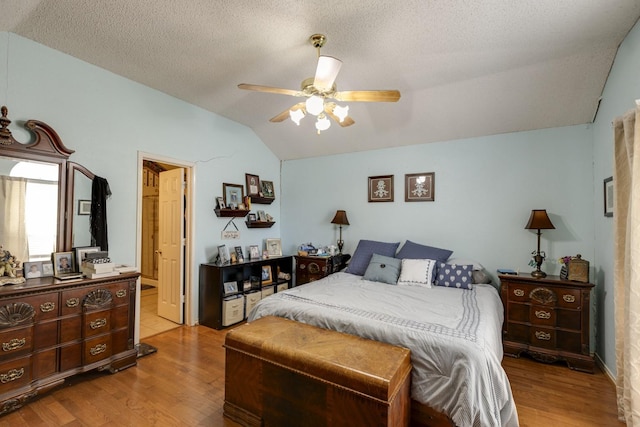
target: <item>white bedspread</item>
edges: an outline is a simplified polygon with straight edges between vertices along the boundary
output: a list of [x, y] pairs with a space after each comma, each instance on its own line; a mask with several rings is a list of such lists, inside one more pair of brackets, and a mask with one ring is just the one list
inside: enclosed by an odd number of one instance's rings
[[508, 379], [501, 365], [502, 353], [501, 331], [503, 316], [503, 309], [497, 290], [490, 285], [474, 285], [473, 291], [438, 287], [397, 286], [363, 280], [360, 276], [340, 272], [312, 283], [290, 289], [265, 298], [249, 313], [249, 321], [270, 315], [283, 317], [321, 327], [409, 348], [413, 365], [412, 378], [412, 398], [450, 416], [458, 426], [518, 426], [518, 418]]

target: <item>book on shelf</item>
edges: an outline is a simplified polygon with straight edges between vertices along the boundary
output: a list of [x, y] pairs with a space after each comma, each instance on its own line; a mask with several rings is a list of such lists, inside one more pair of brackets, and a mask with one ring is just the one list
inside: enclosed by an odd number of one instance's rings
[[499, 274], [510, 275], [515, 275], [519, 274], [514, 270], [505, 268], [500, 268], [496, 270]]
[[117, 272], [123, 273], [138, 272], [138, 268], [135, 266], [128, 265], [122, 264], [116, 264], [113, 268], [114, 271], [119, 271]]
[[112, 271], [108, 272], [100, 273], [95, 273], [85, 272], [85, 276], [90, 279], [94, 279], [101, 278], [111, 277], [120, 275], [120, 272], [116, 271]]

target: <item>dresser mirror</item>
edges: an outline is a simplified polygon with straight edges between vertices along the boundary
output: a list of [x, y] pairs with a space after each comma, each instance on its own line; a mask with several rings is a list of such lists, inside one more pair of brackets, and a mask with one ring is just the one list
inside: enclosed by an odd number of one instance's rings
[[11, 122], [7, 117], [7, 107], [2, 107], [0, 121], [0, 237], [0, 245], [21, 262], [46, 260], [50, 258], [52, 252], [68, 251], [74, 246], [89, 246], [91, 240], [89, 232], [88, 215], [80, 215], [77, 210], [78, 200], [91, 200], [91, 181], [94, 175], [81, 165], [67, 161], [73, 150], [66, 148], [55, 131], [45, 123], [35, 120], [28, 120], [23, 126], [31, 133], [31, 141], [22, 142], [15, 140], [9, 128]]

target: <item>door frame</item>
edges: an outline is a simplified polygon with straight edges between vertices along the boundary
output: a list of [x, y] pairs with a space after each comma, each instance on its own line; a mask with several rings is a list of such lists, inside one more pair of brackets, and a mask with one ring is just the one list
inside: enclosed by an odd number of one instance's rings
[[[142, 192], [143, 178], [143, 162], [146, 160], [169, 164], [185, 169], [186, 195], [185, 216], [186, 220], [184, 233], [186, 241], [184, 259], [184, 323], [193, 327], [193, 306], [192, 302], [193, 286], [192, 261], [193, 257], [195, 240], [193, 234], [195, 217], [194, 213], [195, 199], [195, 163], [146, 152], [138, 151], [137, 168], [137, 204], [136, 227], [136, 255], [137, 265], [141, 265], [142, 251], [142, 206], [143, 196]], [[134, 342], [138, 344], [140, 333], [140, 281], [138, 279], [136, 301], [136, 316]]]

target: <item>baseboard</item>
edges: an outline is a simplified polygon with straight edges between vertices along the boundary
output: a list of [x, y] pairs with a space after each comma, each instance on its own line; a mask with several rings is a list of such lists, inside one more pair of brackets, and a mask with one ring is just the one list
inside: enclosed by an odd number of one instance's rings
[[602, 360], [596, 352], [595, 355], [595, 360], [597, 365], [604, 373], [615, 386], [616, 384], [616, 379], [612, 372], [609, 369]]

